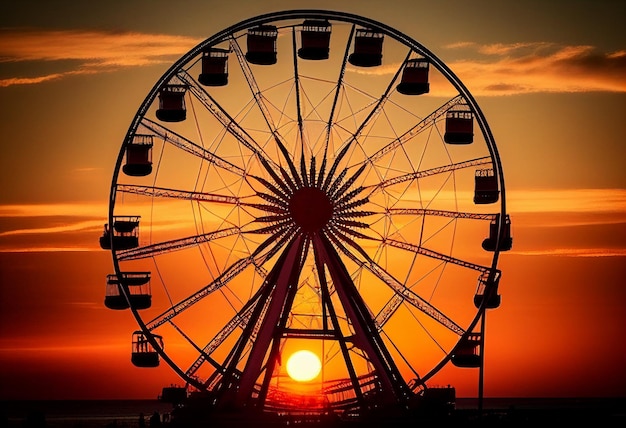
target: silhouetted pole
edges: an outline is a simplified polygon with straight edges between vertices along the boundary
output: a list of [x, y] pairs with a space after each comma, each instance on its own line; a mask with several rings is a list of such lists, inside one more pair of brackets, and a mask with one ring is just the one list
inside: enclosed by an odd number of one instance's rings
[[478, 414], [479, 418], [482, 418], [483, 406], [483, 394], [484, 372], [484, 363], [485, 341], [485, 323], [487, 310], [485, 309], [482, 315], [481, 320], [481, 329], [480, 360], [479, 373], [478, 396]]

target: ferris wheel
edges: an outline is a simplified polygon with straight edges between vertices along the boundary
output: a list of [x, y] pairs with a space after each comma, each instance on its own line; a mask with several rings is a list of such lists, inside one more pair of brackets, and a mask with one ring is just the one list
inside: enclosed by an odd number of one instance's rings
[[[298, 10], [266, 14], [243, 21], [211, 36], [176, 61], [151, 89], [132, 121], [118, 155], [112, 178], [108, 219], [99, 243], [112, 254], [114, 272], [107, 277], [106, 307], [132, 311], [139, 327], [132, 335], [132, 364], [154, 368], [164, 361], [193, 389], [210, 395], [215, 406], [360, 412], [379, 405], [408, 405], [445, 365], [482, 369], [483, 321], [486, 311], [500, 306], [498, 254], [511, 248], [510, 219], [506, 212], [504, 180], [496, 145], [483, 113], [466, 87], [441, 60], [414, 39], [380, 22], [347, 13], [317, 10]], [[307, 350], [317, 369], [303, 380], [288, 371], [290, 356]]]

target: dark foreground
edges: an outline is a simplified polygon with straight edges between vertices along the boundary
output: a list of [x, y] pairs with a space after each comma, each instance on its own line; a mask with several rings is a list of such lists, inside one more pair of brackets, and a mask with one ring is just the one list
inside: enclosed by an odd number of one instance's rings
[[360, 421], [349, 421], [329, 417], [323, 418], [289, 417], [273, 419], [244, 419], [236, 415], [228, 415], [214, 418], [209, 421], [172, 421], [172, 427], [189, 428], [211, 427], [222, 428], [242, 428], [246, 427], [263, 428], [293, 427], [312, 428], [413, 428], [421, 426], [450, 427], [521, 427], [544, 426], [564, 427], [568, 426], [585, 426], [603, 428], [626, 427], [626, 400], [607, 400], [596, 402], [574, 401], [567, 405], [533, 407], [512, 405], [505, 409], [499, 408], [485, 408], [480, 412], [476, 409], [456, 409], [448, 415], [435, 415], [421, 414], [408, 417], [379, 417], [373, 416]]
[[292, 427], [313, 428], [372, 428], [433, 426], [442, 427], [503, 427], [562, 426], [621, 427], [626, 427], [626, 398], [608, 398], [604, 399], [485, 399], [482, 412], [478, 411], [477, 403], [471, 400], [457, 399], [457, 407], [447, 415], [432, 415], [422, 414], [411, 417], [373, 416], [364, 421], [351, 421], [328, 417], [314, 417], [298, 416], [245, 418], [237, 414], [215, 416], [210, 418], [175, 418], [176, 412], [170, 413], [172, 409], [157, 401], [147, 400], [134, 401], [80, 402], [51, 401], [41, 402], [2, 401], [2, 416], [0, 428], [139, 428], [139, 415], [144, 414], [145, 428], [152, 428], [149, 417], [156, 411], [164, 421], [160, 426], [164, 428], [237, 428], [241, 427], [266, 428]]

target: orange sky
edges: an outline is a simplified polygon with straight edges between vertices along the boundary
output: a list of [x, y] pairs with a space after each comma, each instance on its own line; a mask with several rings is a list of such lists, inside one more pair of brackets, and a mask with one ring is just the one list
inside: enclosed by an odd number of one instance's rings
[[[276, 10], [310, 8], [342, 10], [373, 18], [408, 34], [445, 61], [477, 99], [490, 124], [502, 160], [507, 189], [507, 207], [513, 221], [514, 248], [500, 257], [502, 306], [487, 316], [485, 396], [626, 396], [626, 289], [626, 175], [624, 171], [626, 123], [626, 36], [621, 28], [626, 9], [622, 1], [530, 2], [494, 6], [492, 2], [441, 2], [397, 1], [393, 10], [386, 1], [278, 0], [265, 7], [261, 2], [239, 0], [223, 3], [190, 1], [172, 13], [171, 1], [138, 1], [113, 9], [106, 4], [77, 6], [71, 2], [55, 2], [55, 6], [26, 0], [0, 16], [0, 131], [0, 174], [3, 190], [0, 194], [0, 398], [155, 398], [165, 385], [179, 381], [166, 364], [150, 372], [130, 364], [130, 337], [136, 326], [131, 314], [107, 310], [103, 304], [105, 276], [112, 272], [111, 255], [99, 248], [97, 241], [107, 214], [110, 182], [117, 153], [132, 118], [149, 90], [175, 60], [208, 36], [246, 18]], [[438, 381], [455, 385], [458, 397], [476, 395], [477, 371], [446, 368]], [[34, 3], [41, 13], [31, 14]]]

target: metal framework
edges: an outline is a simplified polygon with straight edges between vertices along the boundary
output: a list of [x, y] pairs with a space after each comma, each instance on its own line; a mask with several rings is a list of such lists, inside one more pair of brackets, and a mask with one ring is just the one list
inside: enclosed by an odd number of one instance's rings
[[[352, 14], [319, 10], [294, 10], [261, 15], [232, 26], [208, 38], [175, 62], [150, 90], [131, 123], [115, 165], [111, 186], [108, 225], [121, 215], [140, 215], [140, 243], [132, 248], [120, 247], [113, 231], [102, 237], [110, 249], [117, 278], [132, 270], [152, 272], [152, 307], [139, 309], [128, 303], [144, 336], [158, 354], [191, 389], [208, 394], [215, 408], [363, 415], [376, 409], [409, 409], [443, 368], [478, 336], [479, 396], [482, 389], [485, 314], [498, 294], [498, 257], [511, 233], [500, 219], [508, 219], [502, 168], [496, 145], [483, 113], [466, 87], [442, 61], [414, 39], [380, 22]], [[283, 361], [295, 348], [313, 348], [322, 361], [322, 373], [305, 386], [286, 377]], [[479, 130], [457, 145], [444, 142], [446, 112], [461, 105], [472, 115]], [[127, 149], [137, 135], [152, 137], [154, 166], [130, 177], [123, 173]], [[497, 203], [473, 204], [474, 172], [480, 167], [491, 169]], [[160, 90], [169, 85], [185, 93], [185, 102], [155, 114]], [[430, 64], [430, 82], [406, 82], [405, 64], [416, 64], [416, 57]], [[371, 29], [383, 43], [380, 52], [357, 51], [358, 29]], [[200, 69], [206, 52], [220, 52], [223, 70]], [[489, 233], [496, 250], [480, 250], [480, 240]], [[120, 281], [121, 291], [129, 296], [128, 284]], [[324, 33], [315, 40], [315, 28]]]

